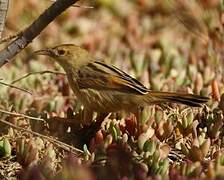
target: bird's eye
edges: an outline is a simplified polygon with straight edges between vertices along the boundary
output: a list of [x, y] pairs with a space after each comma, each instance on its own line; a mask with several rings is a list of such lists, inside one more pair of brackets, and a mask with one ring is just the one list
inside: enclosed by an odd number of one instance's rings
[[58, 55], [64, 55], [65, 54], [65, 50], [61, 49], [59, 50], [58, 51]]

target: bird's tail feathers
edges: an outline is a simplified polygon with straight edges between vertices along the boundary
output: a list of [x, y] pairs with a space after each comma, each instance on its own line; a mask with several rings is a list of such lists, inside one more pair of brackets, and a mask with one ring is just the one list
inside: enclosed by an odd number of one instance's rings
[[[146, 103], [153, 104], [151, 103], [159, 104], [169, 102], [174, 103], [178, 103], [183, 104], [194, 107], [200, 107], [207, 102], [210, 98], [203, 96], [193, 94], [181, 93], [166, 92], [154, 91], [149, 91], [149, 93], [144, 96], [147, 96], [146, 101]], [[147, 98], [148, 100], [148, 102], [147, 103]]]

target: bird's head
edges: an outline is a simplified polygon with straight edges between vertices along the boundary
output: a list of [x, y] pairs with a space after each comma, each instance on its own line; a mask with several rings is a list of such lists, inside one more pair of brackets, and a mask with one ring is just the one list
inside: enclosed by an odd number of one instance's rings
[[71, 67], [75, 68], [75, 69], [80, 67], [81, 66], [86, 64], [94, 59], [88, 51], [76, 45], [72, 44], [61, 44], [63, 45], [59, 45], [52, 48], [48, 48], [36, 51], [32, 54], [37, 55], [45, 55], [50, 57], [55, 60], [66, 70], [66, 69]]

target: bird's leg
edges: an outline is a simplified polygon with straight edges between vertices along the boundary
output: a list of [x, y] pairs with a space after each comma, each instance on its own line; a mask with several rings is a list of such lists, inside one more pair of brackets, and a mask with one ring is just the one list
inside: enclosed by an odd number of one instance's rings
[[91, 124], [93, 120], [93, 111], [92, 110], [84, 109], [82, 113], [83, 113], [82, 120], [82, 125], [85, 126], [91, 125]]
[[102, 123], [105, 118], [108, 114], [109, 113], [97, 113], [97, 115], [94, 119], [94, 111], [86, 109], [83, 110], [83, 115], [82, 122], [83, 126], [88, 126], [92, 124], [94, 120], [96, 122]]

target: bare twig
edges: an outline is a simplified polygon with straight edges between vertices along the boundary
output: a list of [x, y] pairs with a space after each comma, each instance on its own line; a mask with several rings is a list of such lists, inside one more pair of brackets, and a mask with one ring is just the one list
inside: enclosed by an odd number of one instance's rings
[[50, 23], [58, 16], [69, 7], [71, 6], [79, 0], [58, 0], [54, 3], [47, 9], [27, 28], [24, 31], [21, 35], [2, 50], [0, 52], [0, 67], [2, 66], [17, 54], [21, 51], [35, 38], [41, 33], [46, 26]]
[[0, 112], [3, 113], [11, 115], [16, 116], [27, 118], [33, 120], [41, 121], [45, 121], [45, 119], [41, 118], [34, 117], [23, 114], [12, 112], [6, 110], [0, 109]]
[[10, 35], [7, 37], [3, 38], [0, 40], [0, 44], [4, 43], [5, 42], [9, 42], [11, 40], [16, 38], [21, 35], [23, 31], [21, 31], [15, 34], [11, 35]]
[[87, 9], [93, 9], [95, 7], [91, 6], [79, 5], [72, 5], [72, 7], [77, 7]]
[[25, 75], [17, 79], [12, 81], [11, 84], [14, 84], [32, 75], [41, 74], [51, 73], [54, 74], [67, 75], [65, 73], [54, 71], [45, 70], [45, 71], [32, 72]]
[[15, 86], [11, 84], [5, 83], [0, 81], [0, 84], [7, 86], [11, 88], [13, 88], [27, 93], [31, 95], [33, 94], [29, 91], [25, 89]]
[[1, 40], [3, 30], [5, 25], [5, 21], [8, 9], [9, 1], [10, 0], [0, 0], [0, 38]]
[[[91, 6], [79, 5], [72, 5], [72, 7], [75, 7], [87, 9], [93, 9], [95, 7]], [[57, 0], [50, 0], [51, 2], [55, 2]]]
[[76, 154], [84, 153], [83, 152], [83, 151], [79, 149], [69, 145], [60, 141], [44, 135], [33, 131], [28, 129], [23, 128], [15, 125], [7, 121], [0, 119], [0, 123], [1, 122], [10, 126], [13, 128], [18, 130], [21, 131], [29, 133], [42, 138], [47, 140], [56, 145], [60, 148], [64, 149], [64, 150], [72, 152]]

